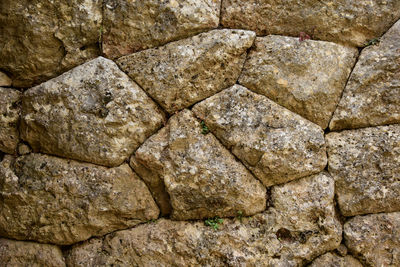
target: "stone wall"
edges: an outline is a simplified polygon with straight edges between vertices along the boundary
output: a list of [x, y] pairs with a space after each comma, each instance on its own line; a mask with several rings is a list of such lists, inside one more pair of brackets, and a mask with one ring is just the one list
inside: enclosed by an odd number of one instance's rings
[[0, 8], [0, 266], [363, 266], [400, 266], [400, 0], [339, 0], [335, 1], [291, 0], [128, 0], [1, 0]]

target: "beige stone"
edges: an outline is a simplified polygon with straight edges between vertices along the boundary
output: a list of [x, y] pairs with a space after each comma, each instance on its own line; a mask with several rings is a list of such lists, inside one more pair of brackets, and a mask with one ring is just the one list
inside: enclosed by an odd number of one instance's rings
[[163, 1], [155, 0], [138, 1], [106, 0], [104, 6], [103, 29], [103, 53], [108, 57], [115, 58], [145, 49], [163, 45], [166, 43], [191, 36], [218, 26], [221, 0], [183, 0]]
[[15, 154], [19, 139], [19, 134], [18, 125], [20, 118], [20, 108], [21, 94], [19, 91], [8, 88], [4, 88], [0, 87], [0, 151], [11, 154]]
[[173, 221], [162, 219], [155, 223], [144, 224], [132, 229], [121, 231], [108, 235], [104, 239], [96, 238], [74, 246], [66, 254], [66, 262], [71, 266], [110, 266], [114, 264], [125, 266], [295, 266], [301, 266], [322, 254], [336, 248], [340, 244], [342, 229], [340, 222], [336, 219], [333, 201], [334, 195], [334, 181], [325, 172], [280, 186], [272, 188], [272, 207], [266, 212], [250, 217], [231, 219], [225, 219], [217, 231], [203, 223], [205, 222], [193, 222]]
[[337, 254], [329, 252], [321, 256], [314, 260], [310, 266], [311, 267], [363, 267], [363, 266], [358, 260], [353, 257], [349, 255], [342, 257], [337, 255]]
[[193, 106], [193, 111], [207, 126], [216, 137], [229, 149], [267, 186], [283, 183], [318, 172], [324, 169], [327, 162], [324, 136], [321, 128], [298, 115], [273, 102], [266, 97], [252, 92], [241, 85], [235, 85]]
[[363, 50], [354, 69], [330, 124], [332, 130], [348, 129], [389, 124], [400, 123], [400, 20], [383, 36], [378, 44], [369, 46]]
[[202, 134], [202, 129], [200, 124], [189, 110], [184, 110], [169, 119], [167, 126], [151, 137], [136, 151], [135, 156], [148, 171], [149, 177], [145, 177], [145, 173], [141, 172], [145, 181], [160, 179], [164, 182], [166, 192], [169, 194], [172, 208], [172, 218], [177, 220], [200, 219], [217, 216], [223, 217], [236, 216], [240, 211], [244, 215], [252, 215], [264, 210], [266, 206], [266, 189], [251, 173], [226, 150], [212, 134]]
[[391, 267], [400, 266], [400, 212], [390, 213], [374, 214], [363, 216], [357, 216], [351, 219], [344, 224], [344, 236], [345, 242], [351, 252], [355, 255], [368, 266], [389, 266]]
[[4, 73], [0, 71], [0, 88], [1, 86], [8, 87], [12, 85], [12, 80]]
[[400, 125], [392, 125], [390, 126], [384, 126], [354, 130], [348, 130], [337, 133], [330, 133], [326, 135], [329, 171], [336, 181], [336, 190], [338, 198], [338, 204], [343, 215], [350, 216], [371, 213], [400, 211]]
[[66, 266], [64, 260], [62, 253], [60, 248], [56, 246], [47, 244], [41, 244], [32, 242], [18, 241], [0, 238], [0, 260], [1, 266], [6, 267], [39, 267], [43, 266], [54, 267], [61, 267]]
[[0, 68], [10, 73], [13, 81], [13, 86], [20, 87], [29, 87], [42, 82], [97, 56], [99, 52], [98, 46], [102, 17], [102, 0], [75, 0], [69, 1], [63, 0], [59, 1], [47, 0], [2, 0], [0, 6], [0, 40], [5, 40], [0, 51]]
[[137, 84], [130, 80], [128, 76], [118, 69], [117, 65], [110, 60], [99, 57], [57, 77], [26, 91], [23, 98], [21, 137], [29, 143], [35, 152], [42, 152], [106, 166], [116, 166], [121, 164], [133, 153], [136, 148], [161, 127], [164, 121], [164, 114], [157, 106], [140, 88]]
[[224, 0], [222, 3], [221, 14], [221, 22], [224, 27], [247, 29], [256, 31], [258, 35], [275, 34], [298, 37], [302, 31], [316, 39], [348, 44], [348, 45], [362, 47], [369, 40], [379, 37], [391, 27], [400, 17], [400, 3], [398, 0], [376, 1], [364, 0], [350, 1], [346, 0], [324, 1], [311, 0], [307, 1], [299, 0], [289, 0], [285, 1], [277, 0]]
[[223, 30], [214, 30], [182, 40], [170, 43], [156, 49], [150, 49], [122, 57], [117, 62], [120, 67], [165, 109], [170, 113], [176, 112], [210, 96], [232, 85], [237, 81], [246, 57], [246, 51], [252, 44], [256, 34], [250, 31], [221, 29]]
[[114, 168], [109, 168], [38, 154], [31, 154], [17, 158], [14, 162], [11, 156], [6, 156], [3, 160], [0, 167], [0, 214], [0, 236], [23, 240], [34, 240], [40, 242], [67, 245], [88, 239], [92, 236], [100, 236], [119, 229], [124, 229], [145, 221], [158, 218], [159, 210], [145, 184], [135, 175], [127, 164]]
[[323, 128], [327, 128], [332, 115], [335, 110], [347, 81], [348, 77], [355, 62], [358, 52], [357, 48], [350, 48], [328, 42], [307, 40], [300, 42], [298, 38], [272, 35], [256, 38], [255, 45], [250, 52], [239, 80], [239, 83], [253, 91], [266, 96], [277, 103], [315, 123]]

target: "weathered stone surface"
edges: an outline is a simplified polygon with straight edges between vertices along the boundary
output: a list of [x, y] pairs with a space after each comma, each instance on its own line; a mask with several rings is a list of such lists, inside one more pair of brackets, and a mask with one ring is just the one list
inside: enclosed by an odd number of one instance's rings
[[218, 26], [221, 0], [183, 0], [161, 1], [157, 0], [139, 1], [105, 0], [103, 25], [104, 29], [103, 38], [103, 52], [108, 57], [115, 58], [145, 49], [162, 45], [166, 43], [191, 36]]
[[355, 62], [358, 52], [357, 48], [350, 48], [327, 42], [306, 40], [300, 43], [298, 38], [271, 35], [271, 36], [256, 38], [255, 47], [250, 52], [242, 73], [239, 79], [239, 83], [250, 89], [267, 97], [279, 104], [317, 124], [323, 128], [327, 128], [332, 115], [335, 110], [347, 81], [348, 77]]
[[300, 266], [318, 256], [337, 247], [340, 243], [342, 230], [339, 222], [335, 217], [333, 201], [334, 195], [334, 182], [327, 174], [323, 173], [317, 175], [272, 188], [272, 198], [273, 206], [267, 211], [253, 217], [238, 219], [226, 219], [217, 231], [201, 222], [181, 222], [162, 219], [156, 223], [144, 224], [130, 230], [121, 231], [108, 235], [104, 239], [96, 238], [75, 246], [67, 254], [66, 261], [71, 266], [110, 266], [115, 263], [124, 266]]
[[299, 36], [299, 32], [305, 32], [317, 39], [330, 41], [344, 43], [354, 46], [363, 46], [366, 41], [380, 36], [389, 29], [391, 25], [397, 21], [400, 17], [400, 4], [399, 0], [377, 1], [362, 0], [354, 1], [343, 0], [329, 1], [317, 1], [289, 0], [285, 1], [277, 0], [225, 0], [222, 2], [221, 15], [221, 22], [223, 26], [230, 28], [237, 28], [253, 30], [259, 35], [277, 34], [291, 36]]
[[390, 126], [384, 126], [354, 130], [348, 130], [338, 133], [330, 133], [326, 135], [329, 164], [329, 171], [336, 181], [336, 190], [340, 209], [343, 215], [350, 216], [371, 213], [400, 211], [400, 125], [392, 125]]
[[100, 236], [116, 230], [131, 227], [141, 222], [158, 218], [159, 211], [145, 184], [135, 175], [127, 164], [114, 168], [109, 168], [38, 154], [30, 154], [17, 158], [14, 163], [11, 156], [6, 156], [0, 166], [0, 219], [0, 235], [7, 237], [22, 240], [35, 240], [40, 242], [64, 245], [71, 244], [87, 239], [93, 236]]
[[310, 266], [311, 267], [361, 267], [363, 266], [358, 260], [353, 257], [349, 255], [342, 257], [337, 255], [337, 254], [329, 252], [321, 256], [314, 260]]
[[64, 258], [61, 251], [59, 247], [52, 245], [21, 241], [10, 240], [8, 239], [0, 238], [0, 260], [1, 266], [8, 267], [20, 267], [24, 266], [37, 267], [43, 266], [54, 267], [60, 267], [65, 266]]
[[19, 141], [19, 136], [18, 125], [20, 114], [20, 108], [21, 94], [19, 91], [7, 88], [0, 87], [0, 151], [11, 154], [14, 154]]
[[0, 40], [4, 40], [0, 45], [0, 68], [10, 73], [13, 81], [13, 86], [20, 87], [28, 87], [56, 76], [62, 72], [82, 63], [87, 60], [96, 57], [99, 53], [98, 45], [100, 33], [102, 14], [102, 0], [74, 0], [70, 1], [36, 0], [2, 0], [0, 4]]
[[164, 108], [171, 113], [189, 106], [222, 90], [234, 84], [239, 77], [246, 55], [246, 51], [252, 44], [256, 34], [250, 31], [221, 29], [200, 34], [190, 38], [174, 42], [155, 49], [150, 49], [120, 58], [116, 63]]
[[12, 85], [12, 81], [5, 73], [1, 72], [0, 73], [0, 87], [3, 86], [7, 87]]
[[25, 140], [29, 142], [35, 152], [42, 152], [107, 166], [116, 166], [122, 164], [144, 140], [160, 128], [164, 120], [163, 114], [152, 100], [110, 60], [99, 57], [53, 79], [26, 91], [23, 98], [21, 136]]
[[389, 124], [400, 123], [400, 21], [398, 21], [381, 39], [378, 45], [371, 45], [363, 50], [354, 69], [330, 124], [330, 128], [334, 130], [382, 125]]
[[258, 180], [222, 146], [212, 134], [203, 135], [200, 124], [189, 110], [185, 110], [170, 118], [167, 125], [156, 134], [149, 138], [136, 152], [135, 157], [147, 169], [150, 177], [146, 178], [146, 172], [141, 172], [144, 180], [149, 181], [161, 178], [164, 182], [166, 191], [170, 197], [172, 209], [172, 218], [180, 220], [197, 219], [218, 216], [222, 217], [235, 216], [241, 211], [244, 215], [252, 215], [264, 210], [266, 206], [266, 190]]
[[381, 214], [375, 214], [363, 216], [356, 216], [344, 224], [344, 236], [346, 244], [351, 252], [355, 255], [368, 266], [400, 266], [400, 212], [395, 213]]
[[197, 117], [202, 119], [214, 135], [228, 148], [267, 186], [284, 183], [291, 180], [319, 172], [324, 168], [327, 162], [323, 132], [321, 128], [273, 102], [266, 97], [254, 93], [239, 85], [234, 86], [221, 92], [194, 106], [193, 110]]

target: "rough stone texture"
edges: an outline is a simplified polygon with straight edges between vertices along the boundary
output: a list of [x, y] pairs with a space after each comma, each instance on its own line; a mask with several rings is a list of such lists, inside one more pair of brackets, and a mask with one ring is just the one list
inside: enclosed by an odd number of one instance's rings
[[356, 130], [349, 130], [338, 133], [330, 133], [326, 135], [329, 166], [329, 171], [336, 181], [336, 190], [340, 209], [345, 216], [351, 216], [370, 213], [400, 211], [400, 125], [391, 125], [372, 128], [367, 128]]
[[14, 154], [19, 141], [19, 136], [18, 125], [20, 114], [20, 108], [21, 94], [19, 91], [7, 88], [0, 87], [0, 151], [11, 154]]
[[3, 86], [7, 87], [10, 86], [11, 86], [12, 82], [12, 81], [5, 73], [1, 72], [0, 73], [0, 87]]
[[400, 17], [400, 2], [397, 0], [377, 1], [363, 0], [351, 1], [345, 0], [327, 1], [307, 0], [289, 0], [285, 1], [279, 0], [224, 0], [222, 4], [221, 15], [222, 13], [221, 22], [224, 27], [247, 29], [256, 31], [257, 35], [280, 34], [278, 35], [299, 36], [299, 32], [305, 32], [313, 36], [313, 38], [335, 42], [345, 43], [354, 46], [363, 46], [369, 40], [380, 36], [389, 29], [391, 25], [397, 21]]
[[353, 257], [349, 255], [342, 257], [337, 255], [337, 254], [329, 252], [321, 256], [314, 260], [310, 266], [311, 267], [363, 267], [363, 266], [358, 260]]
[[191, 36], [218, 26], [221, 0], [181, 0], [161, 1], [157, 0], [139, 1], [105, 0], [103, 25], [104, 29], [103, 38], [103, 53], [108, 57], [115, 58], [145, 49], [162, 45], [166, 43]]
[[171, 113], [189, 106], [222, 90], [234, 84], [239, 76], [246, 57], [246, 51], [253, 43], [255, 36], [254, 32], [239, 30], [232, 30], [222, 29], [200, 34], [190, 38], [174, 42], [155, 49], [150, 49], [120, 58], [116, 63], [164, 108]]
[[358, 52], [357, 48], [349, 48], [328, 42], [307, 40], [300, 42], [298, 38], [273, 35], [269, 36], [256, 38], [255, 47], [250, 52], [239, 80], [239, 83], [250, 89], [267, 97], [279, 104], [317, 124], [323, 128], [327, 128], [332, 115], [335, 110], [347, 81], [348, 77], [355, 62]]
[[400, 266], [400, 212], [395, 213], [381, 214], [375, 214], [364, 216], [356, 216], [344, 224], [344, 234], [345, 242], [351, 252], [364, 262], [368, 266]]
[[266, 206], [266, 190], [258, 180], [222, 146], [212, 134], [203, 135], [200, 124], [189, 110], [185, 110], [170, 118], [167, 126], [151, 137], [136, 151], [135, 157], [149, 172], [150, 176], [146, 179], [141, 171], [145, 181], [160, 179], [164, 181], [165, 187], [171, 199], [172, 213], [172, 218], [180, 220], [197, 219], [218, 216], [222, 217], [235, 216], [241, 211], [244, 215], [251, 215], [263, 211]]
[[0, 40], [4, 40], [0, 44], [0, 68], [10, 73], [13, 81], [13, 86], [20, 87], [28, 87], [56, 76], [62, 72], [99, 55], [98, 45], [100, 33], [102, 14], [101, 7], [103, 2], [99, 0], [64, 0], [60, 1], [46, 0], [2, 0], [0, 4]]
[[141, 222], [158, 218], [159, 211], [146, 186], [132, 171], [127, 164], [114, 168], [109, 168], [38, 154], [30, 154], [17, 158], [14, 163], [11, 156], [6, 156], [3, 160], [0, 167], [0, 220], [0, 236], [23, 240], [35, 240], [40, 242], [64, 245], [72, 244], [89, 238], [93, 236], [100, 236], [116, 230], [131, 227]]
[[23, 97], [21, 137], [30, 144], [35, 152], [42, 152], [107, 166], [116, 166], [122, 164], [146, 138], [155, 132], [163, 123], [164, 119], [163, 114], [152, 100], [111, 61], [100, 57], [77, 67], [56, 78], [28, 90]]
[[53, 245], [45, 244], [41, 244], [30, 242], [18, 241], [0, 238], [0, 260], [1, 266], [6, 267], [39, 267], [43, 266], [54, 267], [61, 267], [65, 266], [64, 258], [61, 251], [59, 247]]
[[382, 37], [378, 45], [371, 45], [363, 50], [354, 69], [330, 124], [330, 128], [334, 130], [382, 125], [387, 124], [400, 123], [400, 20]]
[[229, 149], [267, 186], [283, 183], [321, 171], [327, 163], [324, 136], [321, 128], [273, 102], [266, 97], [254, 93], [239, 84], [234, 86], [219, 93], [194, 106], [193, 110], [197, 117], [201, 118], [209, 128], [219, 139]]
[[267, 211], [253, 217], [238, 219], [225, 219], [219, 230], [214, 230], [200, 222], [179, 222], [162, 219], [156, 223], [144, 224], [130, 230], [119, 231], [106, 236], [104, 240], [96, 238], [75, 246], [67, 253], [66, 262], [71, 266], [110, 266], [115, 263], [124, 266], [300, 266], [318, 256], [337, 247], [340, 243], [342, 230], [339, 222], [335, 217], [333, 201], [334, 195], [334, 182], [326, 173], [316, 175], [281, 186], [273, 187], [272, 192], [273, 207]]

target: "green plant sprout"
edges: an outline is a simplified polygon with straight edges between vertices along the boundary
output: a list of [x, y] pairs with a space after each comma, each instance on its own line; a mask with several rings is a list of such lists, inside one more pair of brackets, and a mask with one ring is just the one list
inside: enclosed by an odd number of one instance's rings
[[218, 217], [213, 217], [215, 218], [210, 218], [205, 220], [205, 225], [208, 226], [212, 227], [214, 230], [218, 230], [221, 223], [223, 223], [223, 219], [222, 219]]
[[241, 223], [243, 218], [243, 213], [240, 209], [237, 213], [237, 218], [238, 218]]
[[202, 131], [200, 132], [204, 135], [208, 134], [209, 133], [209, 129], [206, 125], [204, 121], [201, 121], [200, 125], [201, 124]]
[[374, 38], [370, 40], [364, 44], [364, 47], [371, 46], [371, 45], [375, 45], [379, 44], [380, 40], [380, 38]]

